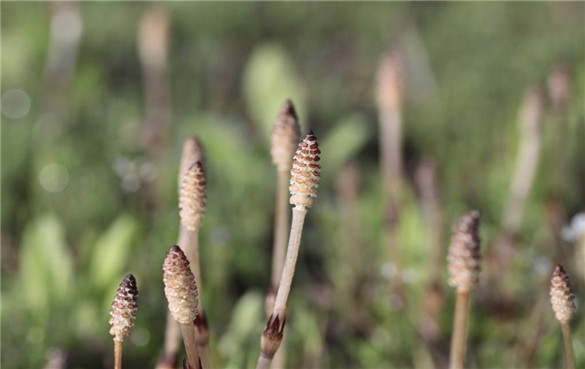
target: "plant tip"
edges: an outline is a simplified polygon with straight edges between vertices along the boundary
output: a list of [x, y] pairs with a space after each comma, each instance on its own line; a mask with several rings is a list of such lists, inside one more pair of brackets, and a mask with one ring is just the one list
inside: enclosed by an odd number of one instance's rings
[[135, 278], [132, 274], [128, 274], [120, 284], [111, 307], [110, 313], [111, 317], [109, 322], [112, 326], [109, 333], [114, 336], [114, 341], [123, 341], [125, 337], [128, 337], [133, 326], [136, 317], [137, 305], [138, 291]]
[[571, 286], [568, 274], [561, 265], [557, 265], [553, 273], [551, 280], [550, 295], [552, 308], [555, 313], [556, 319], [563, 323], [569, 322], [572, 318], [576, 309], [575, 296]]
[[206, 204], [206, 174], [202, 162], [198, 160], [192, 163], [182, 179], [179, 197], [179, 203], [181, 223], [184, 227], [190, 231], [194, 231], [200, 227]]
[[479, 279], [480, 267], [480, 240], [478, 232], [480, 213], [476, 209], [463, 215], [457, 224], [455, 225], [449, 249], [448, 256], [449, 284], [454, 287], [459, 291], [469, 291], [477, 285]]
[[320, 173], [319, 157], [320, 151], [317, 139], [313, 134], [311, 130], [307, 134], [299, 143], [294, 157], [291, 172], [290, 185], [289, 189], [291, 195], [289, 203], [300, 208], [311, 208], [317, 195], [316, 191], [319, 185]]
[[179, 246], [175, 245], [170, 247], [166, 255], [163, 265], [163, 281], [165, 286], [164, 290], [168, 301], [168, 306], [172, 316], [177, 321], [182, 324], [192, 324], [198, 313], [197, 307], [198, 305], [198, 293], [196, 283], [187, 258]]

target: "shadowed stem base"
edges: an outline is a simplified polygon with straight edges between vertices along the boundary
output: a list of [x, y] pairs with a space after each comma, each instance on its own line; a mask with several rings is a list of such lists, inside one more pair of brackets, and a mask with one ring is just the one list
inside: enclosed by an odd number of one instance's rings
[[452, 340], [451, 345], [450, 361], [449, 368], [452, 369], [463, 369], [464, 367], [466, 345], [468, 316], [469, 312], [469, 307], [470, 291], [457, 291], [456, 298], [455, 316]]

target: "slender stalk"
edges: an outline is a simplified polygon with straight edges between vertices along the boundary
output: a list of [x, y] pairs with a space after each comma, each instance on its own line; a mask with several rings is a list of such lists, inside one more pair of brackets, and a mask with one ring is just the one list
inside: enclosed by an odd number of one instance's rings
[[281, 343], [284, 326], [286, 306], [294, 273], [299, 250], [304, 221], [307, 211], [304, 207], [294, 207], [292, 211], [292, 220], [289, 240], [284, 267], [274, 305], [273, 312], [270, 317], [265, 331], [262, 338], [267, 340], [267, 344], [262, 343], [257, 369], [265, 368], [269, 367], [277, 350]]
[[[181, 227], [181, 234], [184, 240], [184, 247], [185, 253], [190, 263], [190, 267], [198, 287], [199, 309], [199, 314], [204, 315], [203, 295], [202, 288], [201, 273], [199, 251], [199, 227], [192, 231], [187, 230]], [[196, 326], [195, 333], [196, 342], [203, 368], [210, 368], [211, 366], [209, 350], [209, 335], [207, 323], [205, 319], [202, 323]]]
[[451, 345], [450, 362], [450, 369], [464, 369], [465, 354], [467, 335], [467, 326], [469, 311], [469, 307], [470, 291], [457, 291], [456, 298], [455, 318]]
[[319, 184], [320, 172], [320, 152], [317, 140], [312, 131], [308, 131], [306, 136], [300, 141], [293, 159], [289, 190], [291, 195], [289, 203], [293, 205], [290, 233], [287, 251], [283, 269], [273, 308], [261, 338], [261, 348], [257, 368], [266, 368], [270, 365], [283, 339], [283, 333], [286, 317], [286, 305], [291, 286], [297, 260], [303, 227], [307, 209], [312, 206], [317, 195], [316, 191]]
[[121, 369], [122, 367], [122, 359], [123, 345], [123, 341], [115, 340], [114, 341], [114, 348], [115, 364], [114, 368], [117, 369]]
[[190, 364], [193, 368], [197, 368], [202, 369], [196, 343], [195, 342], [195, 331], [194, 326], [191, 322], [191, 324], [180, 324], [182, 334], [185, 347]]
[[572, 341], [571, 334], [571, 329], [568, 321], [561, 324], [564, 343], [565, 349], [566, 365], [568, 369], [575, 369], [576, 367]]
[[171, 312], [167, 310], [167, 321], [165, 335], [164, 347], [163, 354], [160, 358], [156, 366], [156, 369], [166, 369], [172, 367], [174, 367], [176, 362], [180, 344], [180, 330], [179, 323], [173, 319]]
[[294, 207], [292, 211], [292, 220], [289, 240], [285, 263], [278, 290], [272, 315], [284, 317], [285, 313], [287, 300], [289, 295], [299, 250], [304, 221], [307, 211], [305, 208]]
[[[290, 171], [286, 169], [283, 170], [279, 168], [278, 170], [276, 204], [275, 225], [273, 248], [272, 271], [272, 282], [271, 280], [272, 291], [276, 291], [280, 281], [284, 265], [287, 242], [287, 226], [289, 222], [288, 201], [288, 186]], [[284, 368], [285, 363], [286, 351], [285, 337], [283, 333], [283, 339], [280, 347], [273, 359], [272, 368], [277, 369]], [[267, 312], [268, 316], [272, 313], [273, 307], [267, 304]]]
[[275, 223], [274, 224], [275, 229], [273, 247], [272, 272], [272, 286], [278, 287], [284, 266], [285, 255], [287, 242], [287, 225], [289, 221], [288, 204], [288, 186], [290, 171], [285, 169], [286, 170], [278, 170]]

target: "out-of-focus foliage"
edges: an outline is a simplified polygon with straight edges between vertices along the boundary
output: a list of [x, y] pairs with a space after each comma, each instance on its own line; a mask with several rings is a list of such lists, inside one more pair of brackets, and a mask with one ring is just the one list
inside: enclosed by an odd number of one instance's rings
[[[124, 345], [125, 368], [153, 367], [163, 343], [166, 306], [161, 279], [164, 253], [178, 239], [177, 172], [183, 139], [196, 133], [207, 151], [208, 203], [200, 237], [205, 303], [211, 330], [212, 355], [217, 367], [254, 367], [265, 321], [264, 294], [269, 286], [276, 175], [269, 153], [269, 132], [284, 99], [292, 98], [300, 115], [302, 131], [313, 129], [321, 144], [323, 177], [316, 204], [308, 214], [289, 306], [287, 337], [289, 367], [431, 367], [437, 351], [420, 337], [420, 325], [434, 239], [415, 182], [415, 170], [424, 157], [436, 161], [441, 208], [444, 217], [442, 245], [447, 243], [452, 222], [472, 207], [482, 211], [481, 233], [485, 253], [499, 236], [520, 137], [517, 120], [525, 89], [534, 84], [546, 89], [548, 75], [561, 63], [570, 69], [570, 99], [564, 109], [554, 110], [549, 97], [544, 110], [542, 154], [536, 180], [527, 202], [513, 271], [499, 282], [519, 292], [513, 301], [515, 310], [482, 306], [482, 295], [473, 300], [468, 352], [470, 367], [561, 367], [564, 362], [561, 336], [547, 301], [547, 286], [554, 263], [563, 262], [571, 273], [580, 301], [584, 299], [583, 263], [576, 246], [559, 238], [561, 223], [583, 209], [585, 181], [585, 3], [377, 3], [84, 2], [57, 17], [68, 3], [3, 2], [1, 6], [2, 76], [2, 287], [2, 366], [8, 368], [40, 368], [59, 350], [72, 368], [112, 367], [112, 342], [108, 333], [109, 305], [124, 274], [135, 274], [140, 292], [138, 316], [133, 335]], [[402, 270], [398, 271], [387, 253], [385, 199], [379, 165], [378, 115], [373, 94], [378, 59], [392, 46], [405, 51], [407, 97], [403, 114], [405, 183], [398, 232], [403, 243]], [[149, 107], [144, 98], [147, 77], [138, 55], [138, 27], [145, 12], [157, 7], [167, 13], [170, 24], [168, 79], [172, 120], [163, 136], [148, 142], [144, 120]], [[445, 343], [451, 335], [453, 297], [444, 280], [439, 280], [447, 299], [437, 326]], [[585, 365], [585, 326], [581, 307], [573, 324], [577, 365]], [[20, 118], [12, 118], [5, 102], [13, 90], [23, 90], [31, 103]], [[403, 281], [403, 295], [388, 292], [389, 277]], [[73, 42], [80, 31], [77, 49], [60, 49], [54, 40]], [[525, 354], [535, 340], [539, 343], [529, 359]], [[64, 69], [48, 68], [57, 59]]]

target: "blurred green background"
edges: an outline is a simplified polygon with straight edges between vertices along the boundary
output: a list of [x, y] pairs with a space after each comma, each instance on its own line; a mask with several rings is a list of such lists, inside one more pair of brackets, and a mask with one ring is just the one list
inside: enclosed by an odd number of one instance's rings
[[[218, 367], [255, 367], [264, 323], [264, 295], [269, 286], [276, 174], [270, 158], [269, 133], [284, 99], [293, 98], [301, 117], [302, 130], [312, 129], [321, 142], [323, 176], [317, 203], [309, 212], [289, 305], [287, 367], [356, 368], [438, 367], [448, 350], [454, 297], [444, 278], [435, 281], [447, 295], [438, 324], [440, 343], [429, 345], [421, 331], [421, 311], [428, 282], [432, 237], [414, 177], [421, 162], [428, 159], [436, 163], [443, 234], [438, 243], [448, 244], [451, 224], [464, 212], [475, 207], [482, 212], [481, 234], [485, 250], [497, 242], [519, 145], [518, 116], [526, 89], [537, 84], [547, 95], [547, 79], [560, 64], [570, 72], [569, 101], [559, 109], [548, 96], [542, 122], [542, 149], [536, 179], [527, 200], [513, 270], [498, 282], [514, 290], [511, 307], [488, 308], [480, 293], [472, 305], [468, 350], [469, 367], [560, 367], [564, 365], [561, 332], [547, 301], [549, 277], [556, 262], [566, 266], [582, 302], [585, 264], [574, 239], [560, 238], [561, 226], [585, 208], [585, 3], [520, 3], [269, 3], [105, 2], [69, 3], [1, 2], [2, 143], [2, 368], [41, 368], [49, 363], [69, 368], [99, 368], [112, 366], [112, 342], [108, 332], [109, 309], [118, 284], [129, 271], [136, 276], [140, 293], [136, 328], [124, 351], [125, 368], [153, 367], [162, 347], [166, 311], [161, 266], [166, 251], [178, 234], [177, 175], [182, 143], [189, 134], [197, 134], [206, 149], [208, 175], [208, 203], [200, 236], [203, 279], [214, 361]], [[384, 240], [385, 209], [379, 159], [378, 118], [374, 95], [375, 77], [380, 58], [397, 44], [406, 53], [407, 79], [403, 147], [406, 182], [399, 231], [403, 246], [402, 293], [389, 292], [386, 246]], [[585, 325], [582, 307], [573, 323], [577, 367], [585, 367]], [[356, 202], [350, 203], [343, 186], [355, 189]], [[347, 234], [347, 212], [352, 220], [355, 233]], [[145, 23], [146, 14], [155, 14], [153, 23]], [[139, 47], [141, 36], [152, 42]]]

